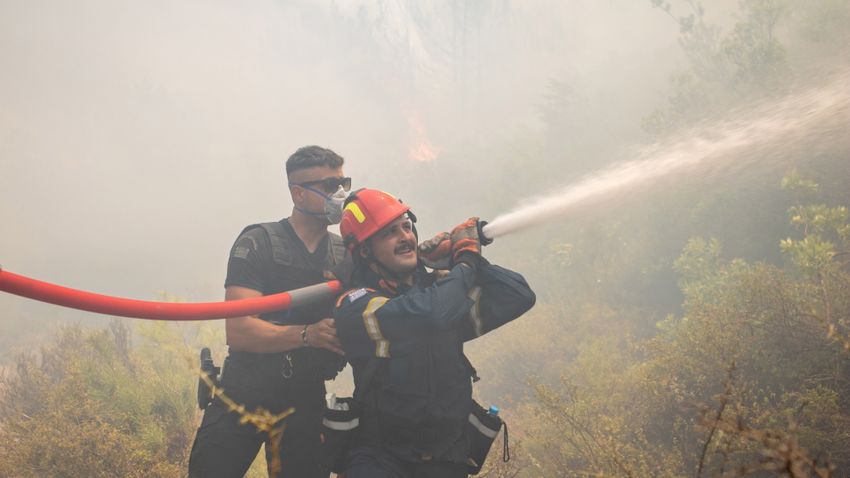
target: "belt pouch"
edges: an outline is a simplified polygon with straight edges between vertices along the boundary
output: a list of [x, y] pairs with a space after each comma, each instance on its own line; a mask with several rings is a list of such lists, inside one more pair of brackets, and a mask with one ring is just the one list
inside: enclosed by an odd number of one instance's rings
[[482, 407], [478, 403], [473, 401], [472, 409], [469, 415], [467, 430], [468, 442], [469, 446], [468, 451], [467, 470], [469, 474], [475, 474], [479, 473], [482, 467], [492, 445], [498, 435], [503, 423], [500, 417], [489, 412]]

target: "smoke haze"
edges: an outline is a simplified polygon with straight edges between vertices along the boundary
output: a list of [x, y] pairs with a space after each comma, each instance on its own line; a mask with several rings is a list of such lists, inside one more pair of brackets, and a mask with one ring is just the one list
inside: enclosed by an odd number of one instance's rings
[[[312, 143], [331, 148], [346, 158], [345, 172], [354, 178], [354, 187], [376, 187], [396, 194], [415, 209], [423, 238], [474, 215], [490, 220], [534, 198], [562, 190], [618, 161], [652, 158], [648, 151], [692, 140], [690, 130], [703, 136], [746, 135], [739, 108], [752, 106], [747, 94], [713, 106], [716, 120], [699, 124], [729, 126], [679, 131], [660, 142], [646, 121], [689, 86], [681, 71], [700, 61], [676, 17], [689, 14], [678, 2], [668, 14], [647, 1], [563, 1], [418, 2], [369, 0], [235, 3], [222, 1], [144, 2], [85, 0], [73, 3], [0, 1], [0, 264], [10, 271], [75, 288], [130, 298], [159, 299], [164, 293], [190, 301], [221, 300], [228, 248], [244, 225], [287, 217], [292, 206], [285, 184], [284, 161], [298, 147]], [[787, 206], [763, 191], [774, 191], [782, 172], [731, 179], [729, 174], [709, 180], [656, 187], [656, 205], [631, 196], [612, 201], [608, 219], [633, 218], [642, 228], [603, 252], [608, 263], [639, 275], [640, 303], [660, 313], [678, 312], [682, 299], [667, 257], [678, 253], [691, 235], [732, 232], [729, 253], [776, 260], [777, 253], [762, 242], [779, 234]], [[593, 214], [574, 214], [561, 223], [546, 211], [535, 220], [549, 224], [540, 230], [501, 239], [486, 250], [489, 258], [522, 271], [542, 296], [565, 302], [572, 282], [585, 278], [606, 295], [619, 293], [611, 280], [564, 267], [553, 273], [554, 257], [584, 240], [617, 235]], [[56, 323], [104, 319], [3, 294], [0, 298], [0, 360], [40, 342]], [[841, 119], [817, 126], [831, 129], [829, 138], [798, 131], [782, 139], [806, 138], [781, 155], [793, 163], [808, 144], [821, 153], [847, 141]], [[704, 17], [721, 29], [704, 32], [708, 40], [735, 31], [742, 4], [726, 1], [713, 4]], [[741, 193], [765, 221], [720, 216], [714, 190]], [[708, 216], [685, 213], [692, 228], [665, 229], [666, 204], [678, 197]], [[824, 45], [805, 43], [783, 53], [796, 65], [814, 62]], [[763, 147], [758, 155], [728, 157], [735, 166], [770, 163]], [[800, 110], [773, 110], [768, 116], [792, 127]], [[773, 97], [794, 98], [798, 91], [776, 91]], [[680, 155], [694, 161], [693, 149], [679, 148]], [[695, 112], [717, 100], [701, 98]], [[825, 175], [820, 181], [841, 181], [841, 175]], [[583, 251], [589, 264], [599, 251]]]
[[[254, 1], [0, 0], [0, 266], [12, 272], [79, 289], [144, 300], [221, 301], [228, 251], [243, 226], [291, 214], [283, 162], [299, 147], [316, 143], [342, 155], [354, 188], [383, 188], [413, 207], [421, 240], [475, 215], [490, 221], [487, 231], [498, 239], [483, 252], [487, 259], [523, 274], [537, 295], [537, 305], [523, 317], [463, 346], [482, 379], [474, 388], [478, 402], [500, 406], [511, 428], [512, 461], [504, 463], [493, 453], [481, 476], [693, 476], [794, 469], [836, 463], [836, 477], [850, 471], [850, 228], [850, 0], [425, 0], [260, 0]], [[207, 344], [220, 364], [225, 353], [223, 322], [186, 326], [119, 319], [104, 328], [107, 318], [0, 293], [0, 441], [18, 446], [0, 448], [0, 476], [25, 476], [70, 466], [87, 476], [103, 472], [181, 477], [200, 416], [194, 401], [198, 347]], [[350, 372], [330, 384], [337, 393], [351, 393]], [[259, 460], [247, 477], [266, 476]], [[797, 453], [797, 463], [769, 461]], [[84, 323], [57, 333], [59, 324]]]
[[846, 134], [850, 119], [850, 94], [847, 90], [850, 74], [843, 72], [829, 82], [780, 99], [772, 98], [769, 102], [745, 111], [736, 111], [735, 119], [715, 124], [703, 124], [682, 133], [664, 143], [632, 154], [633, 159], [596, 173], [550, 196], [537, 198], [521, 208], [499, 216], [482, 229], [488, 237], [495, 238], [538, 224], [549, 222], [598, 202], [616, 200], [620, 202], [660, 180], [685, 179], [692, 175], [714, 176], [715, 181], [722, 180], [721, 172], [726, 175], [756, 166], [758, 162], [790, 167], [789, 159], [815, 155], [819, 148], [834, 149], [838, 144], [847, 142]]
[[[357, 183], [397, 192], [419, 210], [425, 232], [435, 232], [463, 219], [462, 214], [442, 214], [441, 205], [464, 199], [463, 214], [484, 214], [484, 205], [465, 198], [457, 183], [413, 185], [396, 171], [412, 172], [417, 160], [432, 161], [449, 177], [454, 169], [472, 170], [499, 167], [484, 158], [471, 158], [465, 152], [523, 132], [541, 131], [540, 106], [553, 81], [566, 80], [590, 100], [642, 115], [654, 99], [634, 92], [663, 80], [676, 59], [675, 25], [644, 5], [631, 2], [495, 2], [458, 5], [454, 2], [178, 2], [83, 1], [79, 2], [0, 2], [0, 211], [0, 263], [9, 270], [69, 286], [123, 296], [149, 299], [162, 290], [190, 300], [212, 300], [220, 298], [227, 250], [243, 225], [287, 216], [292, 206], [284, 185], [283, 162], [299, 145], [317, 144], [333, 148], [347, 159], [346, 171]], [[3, 320], [26, 322], [34, 318], [72, 315], [2, 295]], [[634, 137], [636, 121], [611, 123]], [[516, 196], [534, 192], [533, 185], [517, 185]], [[436, 187], [443, 198], [431, 198]]]

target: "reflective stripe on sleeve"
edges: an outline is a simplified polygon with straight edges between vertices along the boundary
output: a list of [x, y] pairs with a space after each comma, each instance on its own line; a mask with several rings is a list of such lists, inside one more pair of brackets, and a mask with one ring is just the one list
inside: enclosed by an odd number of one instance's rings
[[499, 430], [497, 429], [492, 429], [483, 424], [474, 414], [470, 413], [468, 419], [470, 424], [482, 434], [488, 438], [495, 439], [498, 434]]
[[482, 290], [480, 286], [476, 286], [469, 290], [468, 297], [474, 302], [469, 312], [468, 317], [472, 325], [475, 337], [481, 337], [483, 330], [483, 326], [480, 311], [480, 302]]
[[375, 353], [376, 357], [389, 358], [389, 341], [385, 339], [380, 330], [378, 321], [375, 315], [376, 311], [386, 303], [389, 299], [385, 297], [374, 297], [368, 303], [366, 308], [362, 314], [366, 331], [369, 336], [376, 344], [376, 348]]
[[322, 423], [326, 428], [337, 431], [349, 431], [354, 429], [359, 426], [359, 418], [356, 417], [351, 420], [347, 421], [330, 420], [327, 418], [322, 418]]

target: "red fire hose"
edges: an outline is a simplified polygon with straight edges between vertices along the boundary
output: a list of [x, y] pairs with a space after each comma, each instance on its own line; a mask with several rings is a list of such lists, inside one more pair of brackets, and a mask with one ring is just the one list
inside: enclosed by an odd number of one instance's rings
[[179, 303], [144, 301], [109, 296], [68, 288], [29, 278], [0, 269], [0, 290], [27, 298], [62, 306], [98, 313], [140, 319], [179, 321], [204, 320], [238, 317], [286, 309], [296, 306], [306, 305], [325, 299], [329, 299], [340, 293], [341, 285], [339, 281], [331, 281], [287, 292], [247, 299], [222, 302], [196, 303]]

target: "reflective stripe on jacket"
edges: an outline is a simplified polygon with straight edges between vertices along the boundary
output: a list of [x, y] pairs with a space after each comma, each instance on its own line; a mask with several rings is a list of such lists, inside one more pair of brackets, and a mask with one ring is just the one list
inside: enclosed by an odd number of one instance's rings
[[[341, 298], [334, 313], [338, 336], [354, 369], [357, 396], [364, 398], [365, 408], [361, 421], [364, 425], [363, 441], [372, 445], [376, 441], [400, 458], [414, 461], [431, 458], [462, 463], [466, 460], [466, 424], [472, 404], [471, 377], [473, 371], [463, 352], [463, 343], [490, 331], [518, 317], [534, 304], [535, 296], [521, 275], [498, 266], [483, 263], [476, 271], [462, 264], [454, 267], [447, 276], [437, 279], [433, 273], [417, 270], [415, 284], [408, 288], [400, 287], [397, 294], [375, 288], [364, 287], [351, 290]], [[366, 384], [357, 380], [366, 364], [375, 360], [381, 362]]]

